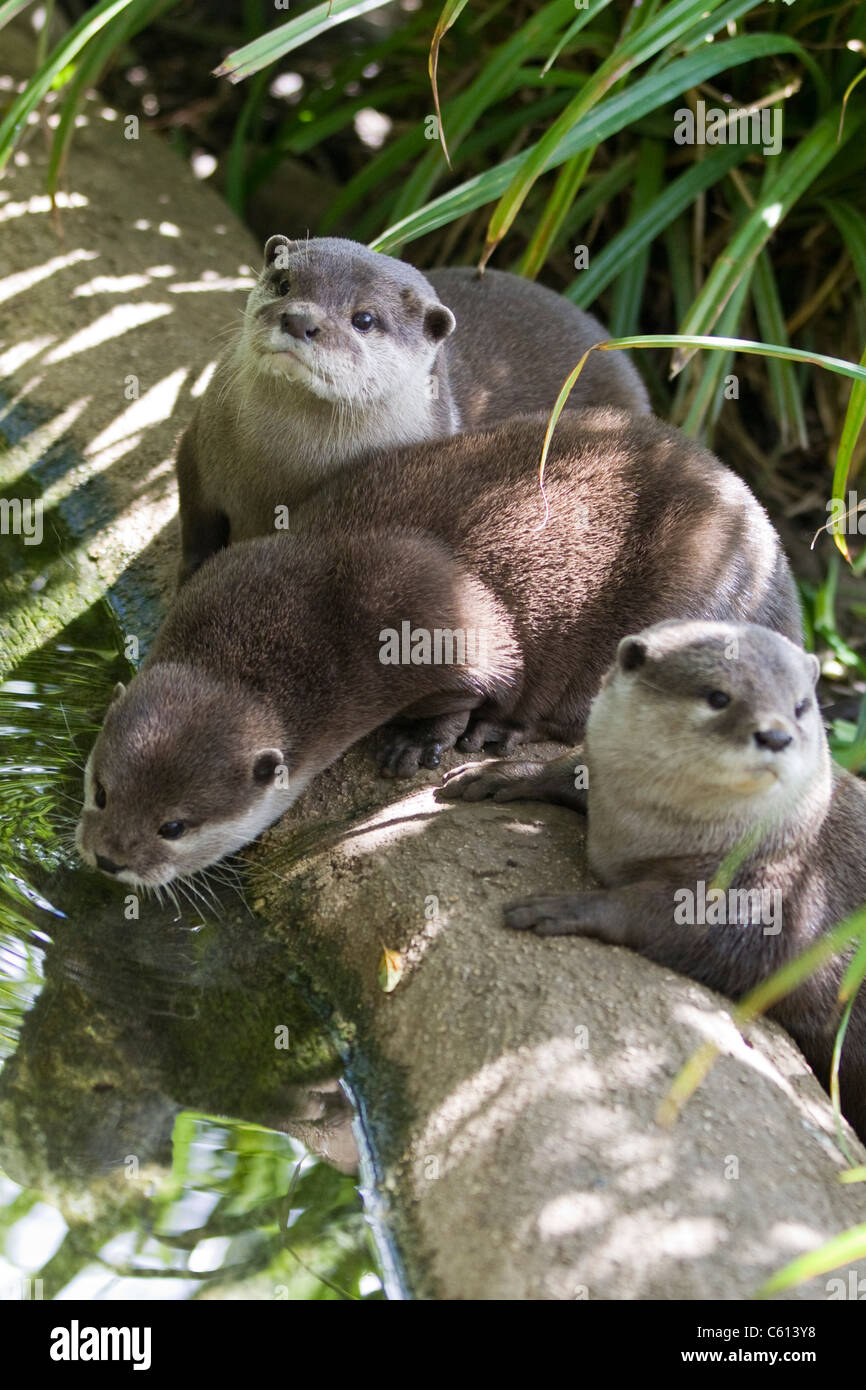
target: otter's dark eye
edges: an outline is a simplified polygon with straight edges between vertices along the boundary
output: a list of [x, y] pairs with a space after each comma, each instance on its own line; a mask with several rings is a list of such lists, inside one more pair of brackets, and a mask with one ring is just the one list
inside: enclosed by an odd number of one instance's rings
[[171, 821], [161, 824], [158, 832], [161, 837], [171, 840], [177, 839], [183, 835], [185, 828], [185, 823], [182, 821]]
[[98, 809], [104, 809], [107, 801], [107, 797], [105, 789], [99, 782], [95, 782], [94, 787], [94, 797], [95, 803]]
[[291, 287], [290, 282], [288, 278], [281, 278], [277, 285], [277, 292], [280, 297], [284, 297], [288, 294]]
[[798, 720], [806, 713], [810, 706], [811, 702], [809, 698], [804, 698], [795, 706], [795, 716]]
[[372, 314], [366, 311], [361, 311], [354, 314], [351, 321], [353, 326], [360, 332], [366, 333], [371, 329], [374, 323], [374, 318]]
[[711, 691], [707, 696], [707, 701], [711, 708], [719, 710], [724, 708], [730, 704], [731, 697], [727, 693], [720, 690]]

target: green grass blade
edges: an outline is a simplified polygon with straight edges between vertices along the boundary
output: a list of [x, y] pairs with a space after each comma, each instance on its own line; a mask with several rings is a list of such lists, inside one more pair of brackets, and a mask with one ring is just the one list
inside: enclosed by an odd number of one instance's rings
[[[830, 110], [784, 160], [779, 155], [775, 174], [765, 184], [754, 208], [739, 231], [726, 245], [710, 272], [680, 329], [685, 336], [706, 334], [712, 329], [746, 267], [751, 265], [783, 219], [837, 152], [838, 107]], [[859, 112], [857, 118], [848, 121], [843, 139], [847, 139], [864, 123], [866, 112]], [[678, 354], [674, 362], [674, 371], [679, 371], [688, 359], [687, 354]]]
[[[724, 380], [731, 372], [734, 361], [733, 352], [715, 354], [709, 363], [704, 365], [698, 383], [681, 424], [683, 431], [691, 437], [709, 441], [709, 428], [716, 420], [724, 402]], [[751, 282], [752, 274], [750, 270], [745, 273], [735, 289], [720, 319], [720, 330], [723, 335], [734, 335], [742, 317]], [[771, 362], [777, 360], [770, 357]]]
[[[483, 68], [466, 91], [460, 94], [451, 104], [448, 117], [452, 151], [475, 129], [485, 112], [495, 103], [511, 95], [526, 75], [521, 71], [526, 61], [543, 52], [572, 9], [571, 0], [554, 0], [529, 18], [516, 33], [489, 56]], [[421, 207], [443, 172], [443, 162], [437, 141], [423, 141], [428, 147], [410, 176], [395, 205], [393, 215], [397, 221]], [[535, 80], [539, 86], [544, 85], [540, 71]]]
[[611, 350], [620, 348], [627, 349], [638, 347], [675, 347], [683, 346], [721, 350], [730, 350], [764, 356], [775, 356], [782, 359], [816, 365], [866, 384], [866, 366], [856, 365], [842, 359], [807, 350], [737, 338], [712, 335], [676, 335], [644, 335], [605, 341], [595, 346], [600, 349]]
[[590, 20], [596, 18], [600, 11], [611, 0], [602, 0], [593, 7], [592, 13], [588, 8], [577, 16], [567, 28], [556, 44], [546, 61], [543, 70], [545, 75], [549, 72], [562, 52], [583, 29]]
[[450, 169], [451, 161], [447, 146], [438, 90], [438, 63], [441, 41], [447, 31], [456, 21], [468, 0], [447, 0], [437, 22], [431, 42], [428, 60], [428, 73], [430, 79], [442, 152]]
[[[579, 151], [599, 144], [649, 112], [714, 76], [761, 57], [799, 50], [799, 46], [783, 35], [753, 35], [702, 46], [700, 50], [674, 62], [662, 72], [640, 79], [631, 86], [601, 102], [573, 129], [563, 138], [545, 165], [545, 170], [557, 167]], [[492, 201], [504, 192], [522, 166], [538, 150], [535, 146], [468, 180], [387, 229], [373, 242], [376, 250], [390, 250], [435, 230]]]
[[[676, 0], [664, 8], [653, 20], [634, 30], [596, 71], [578, 96], [570, 102], [523, 162], [500, 199], [490, 219], [481, 260], [482, 267], [512, 225], [531, 188], [555, 156], [561, 143], [607, 93], [638, 66], [657, 53], [674, 45], [700, 21], [704, 28], [704, 35], [718, 28], [721, 22], [712, 12], [720, 7], [716, 0]], [[732, 18], [748, 12], [753, 6], [752, 0], [737, 0], [725, 7], [725, 13]], [[800, 54], [805, 59], [805, 51], [797, 45]]]
[[67, 68], [86, 45], [116, 16], [129, 6], [134, 0], [101, 0], [99, 4], [91, 7], [62, 39], [11, 104], [0, 126], [0, 171], [6, 165], [19, 135], [25, 127], [27, 119], [53, 85], [57, 76]]
[[831, 1239], [814, 1251], [810, 1251], [790, 1262], [774, 1275], [757, 1291], [756, 1298], [766, 1299], [806, 1281], [845, 1265], [850, 1265], [866, 1256], [866, 1223], [852, 1228]]
[[597, 146], [580, 152], [562, 166], [557, 176], [554, 186], [524, 254], [517, 268], [519, 274], [534, 279], [540, 272], [561, 230], [594, 157]]
[[[856, 445], [866, 420], [866, 387], [856, 382], [851, 390], [835, 462], [831, 496], [834, 500], [840, 502], [844, 508], [849, 480], [852, 475], [852, 461]], [[857, 209], [840, 200], [822, 200], [822, 206], [829, 212], [842, 236], [858, 275], [862, 292], [866, 297], [866, 219]], [[836, 546], [847, 560], [851, 559], [843, 533], [831, 531]], [[866, 367], [866, 349], [860, 363]]]
[[[799, 385], [795, 370], [789, 362], [771, 357], [768, 361], [769, 380], [775, 403], [775, 416], [780, 423], [782, 438], [786, 444], [795, 443], [805, 450], [808, 446], [808, 436]], [[770, 257], [765, 248], [756, 259], [752, 287], [752, 293], [759, 329], [763, 339], [788, 347], [789, 343], [781, 301]]]
[[849, 100], [854, 90], [857, 86], [866, 76], [866, 67], [864, 67], [849, 84], [845, 91], [842, 101], [842, 109], [840, 115], [840, 125], [839, 129], [840, 137], [846, 113]]
[[327, 0], [293, 20], [230, 53], [214, 72], [214, 76], [225, 77], [236, 83], [255, 73], [311, 40], [348, 21], [394, 1], [389, 0]]
[[0, 5], [0, 28], [4, 27], [13, 18], [35, 0], [7, 0], [4, 4]]
[[[610, 336], [623, 336], [639, 331], [640, 313], [649, 261], [650, 249], [649, 241], [645, 240], [637, 249], [623, 268], [616, 284], [609, 317]], [[637, 176], [626, 228], [633, 227], [659, 199], [664, 180], [665, 150], [661, 143], [652, 139], [642, 139], [639, 144]]]
[[128, 9], [113, 18], [87, 46], [81, 55], [61, 106], [59, 122], [54, 135], [46, 178], [46, 189], [54, 196], [69, 146], [75, 130], [75, 118], [79, 112], [84, 93], [89, 86], [95, 86], [104, 67], [128, 39], [151, 22], [155, 14], [164, 6], [165, 0], [133, 0]]
[[590, 268], [572, 282], [565, 292], [568, 298], [581, 307], [587, 308], [632, 259], [647, 249], [661, 232], [695, 201], [697, 196], [716, 183], [732, 168], [749, 155], [748, 147], [734, 144], [716, 147], [705, 158], [697, 160], [686, 171], [670, 184], [646, 210], [621, 230], [592, 261]]
[[866, 385], [866, 366], [857, 366], [844, 360], [805, 350], [732, 337], [678, 334], [674, 335], [644, 335], [610, 339], [593, 345], [582, 357], [563, 384], [550, 415], [540, 462], [540, 474], [542, 478], [551, 439], [560, 415], [590, 352], [636, 348], [685, 347], [741, 352], [763, 356], [776, 356], [786, 360], [805, 362], [822, 367]]

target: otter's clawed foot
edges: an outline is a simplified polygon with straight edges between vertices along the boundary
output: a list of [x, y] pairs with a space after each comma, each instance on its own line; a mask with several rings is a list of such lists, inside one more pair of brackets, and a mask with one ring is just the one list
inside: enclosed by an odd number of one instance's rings
[[501, 802], [524, 798], [528, 795], [527, 783], [542, 770], [543, 764], [535, 762], [512, 762], [497, 759], [475, 764], [466, 764], [445, 773], [442, 786], [437, 790], [437, 799], [460, 800], [475, 802], [488, 798]]
[[465, 726], [467, 717], [463, 715], [438, 718], [394, 720], [383, 727], [378, 755], [380, 774], [388, 778], [401, 778], [413, 776], [421, 767], [433, 770], [439, 767], [442, 754], [454, 746], [455, 739]]
[[489, 720], [479, 718], [472, 721], [464, 734], [457, 740], [457, 746], [461, 752], [480, 752], [486, 746], [494, 745], [502, 756], [507, 757], [512, 751], [526, 740], [525, 731], [508, 727]]
[[531, 898], [508, 904], [504, 907], [504, 925], [513, 930], [534, 930], [539, 936], [566, 935], [582, 935], [613, 944], [625, 944], [625, 923], [617, 919], [615, 906], [608, 894], [602, 891], [587, 891], [568, 895]]

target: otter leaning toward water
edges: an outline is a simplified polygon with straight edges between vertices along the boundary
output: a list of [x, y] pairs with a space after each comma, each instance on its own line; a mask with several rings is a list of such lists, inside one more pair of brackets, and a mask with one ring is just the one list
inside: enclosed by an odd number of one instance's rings
[[[609, 890], [533, 898], [505, 907], [505, 925], [546, 935], [579, 934], [626, 946], [736, 999], [866, 903], [866, 786], [831, 760], [814, 690], [819, 662], [784, 638], [757, 626], [672, 621], [625, 638], [589, 714], [584, 751], [546, 764], [481, 764], [448, 772], [442, 794], [446, 799], [551, 800], [588, 810], [587, 855], [592, 872]], [[773, 1007], [771, 1014], [791, 1033], [824, 1085], [828, 1085], [835, 1033], [843, 1011], [837, 996], [846, 964], [838, 957]], [[866, 1140], [866, 993], [861, 991], [854, 1004], [843, 1050], [840, 1077], [843, 1110]], [[574, 772], [585, 765], [587, 790]]]
[[[408, 444], [484, 427], [525, 411], [551, 410], [565, 378], [587, 348], [607, 336], [601, 324], [557, 293], [515, 275], [490, 270], [480, 277], [470, 268], [442, 269], [425, 275], [408, 264], [347, 240], [328, 238], [300, 242], [276, 235], [266, 243], [264, 269], [248, 300], [241, 334], [221, 358], [180, 442], [177, 460], [183, 552], [182, 581], [211, 553], [232, 541], [274, 533], [277, 507], [295, 508], [333, 469], [374, 449]], [[605, 352], [590, 356], [570, 398], [570, 407], [607, 403], [640, 413], [649, 412], [647, 393], [632, 363], [620, 352]]]
[[[469, 749], [497, 740], [504, 751], [533, 738], [573, 741], [581, 735], [591, 700], [623, 634], [668, 615], [754, 619], [798, 637], [799, 613], [792, 578], [773, 527], [747, 487], [706, 451], [654, 418], [594, 409], [565, 417], [556, 433], [546, 475], [547, 522], [538, 486], [537, 462], [544, 417], [522, 419], [495, 430], [385, 454], [330, 480], [290, 533], [238, 544], [212, 557], [180, 592], [140, 673], [111, 706], [89, 762], [78, 844], [87, 859], [131, 882], [163, 883], [215, 861], [245, 843], [281, 814], [310, 780], [359, 738], [387, 722], [382, 770], [400, 776], [437, 763], [462, 734]], [[438, 633], [452, 637], [452, 654], [438, 660], [428, 647]]]

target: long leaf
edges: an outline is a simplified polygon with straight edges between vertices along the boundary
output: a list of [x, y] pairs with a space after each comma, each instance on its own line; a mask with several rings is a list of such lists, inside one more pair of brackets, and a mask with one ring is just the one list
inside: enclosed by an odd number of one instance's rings
[[5, 167], [18, 136], [25, 126], [28, 118], [54, 84], [56, 78], [70, 65], [81, 50], [112, 18], [130, 5], [133, 0], [100, 0], [102, 2], [88, 9], [78, 22], [60, 41], [44, 63], [39, 67], [24, 89], [11, 104], [0, 126], [0, 172]]
[[[708, 439], [710, 425], [715, 422], [724, 402], [724, 379], [730, 374], [734, 359], [733, 352], [716, 354], [704, 368], [681, 425], [683, 432], [694, 438]], [[753, 268], [749, 268], [744, 274], [727, 304], [719, 322], [721, 336], [735, 334], [741, 320], [751, 281]], [[769, 361], [778, 361], [770, 356]]]
[[[649, 262], [650, 244], [646, 240], [622, 269], [614, 292], [609, 318], [610, 336], [622, 336], [638, 331], [641, 307]], [[638, 150], [638, 170], [626, 229], [636, 223], [659, 199], [664, 179], [664, 149], [661, 143], [653, 139], [641, 139]]]
[[75, 119], [80, 109], [84, 93], [88, 87], [95, 85], [103, 69], [117, 50], [136, 32], [149, 23], [160, 6], [160, 0], [131, 0], [130, 7], [109, 21], [83, 51], [62, 103], [59, 122], [54, 135], [46, 178], [47, 191], [54, 195], [69, 145], [75, 130]]
[[[523, 162], [496, 207], [489, 222], [481, 262], [483, 266], [512, 225], [530, 190], [555, 155], [564, 138], [621, 79], [661, 50], [670, 48], [691, 31], [700, 19], [705, 34], [753, 9], [753, 0], [738, 0], [722, 7], [718, 0], [677, 0], [664, 8], [653, 20], [632, 32], [597, 70], [581, 92], [565, 109], [534, 148], [529, 158]], [[807, 56], [799, 44], [788, 51], [797, 51], [806, 60]], [[712, 16], [716, 9], [722, 9], [722, 15]]]
[[4, 4], [0, 5], [0, 28], [4, 27], [13, 18], [35, 0], [7, 0]]
[[[841, 503], [844, 508], [849, 480], [852, 475], [852, 462], [855, 448], [866, 420], [866, 386], [856, 382], [851, 391], [844, 421], [835, 463], [832, 487], [832, 499]], [[862, 292], [866, 297], [866, 219], [857, 209], [840, 200], [822, 200], [822, 206], [829, 212], [844, 240], [858, 275]], [[850, 563], [850, 556], [844, 534], [834, 529], [831, 533], [838, 549]], [[866, 348], [860, 362], [866, 367]]]
[[[830, 110], [800, 142], [786, 159], [777, 156], [775, 175], [763, 188], [753, 210], [739, 231], [725, 246], [717, 259], [681, 328], [682, 334], [687, 336], [706, 334], [711, 330], [745, 268], [753, 263], [780, 223], [821, 171], [837, 153], [838, 106]], [[866, 112], [859, 112], [856, 118], [848, 119], [842, 139], [849, 139], [866, 119]], [[677, 354], [673, 369], [678, 372], [688, 359], [688, 354]]]
[[[780, 423], [783, 441], [787, 443], [795, 442], [805, 450], [808, 446], [808, 437], [799, 386], [795, 371], [789, 362], [771, 357], [768, 362], [768, 371], [775, 402], [775, 414]], [[769, 253], [764, 249], [756, 259], [752, 288], [752, 295], [760, 331], [763, 338], [787, 347], [789, 343], [779, 292]]]
[[696, 335], [641, 335], [607, 340], [594, 344], [581, 358], [563, 384], [549, 418], [538, 471], [542, 479], [552, 437], [561, 413], [590, 353], [594, 351], [629, 350], [633, 348], [687, 347], [740, 352], [763, 356], [775, 356], [788, 360], [804, 362], [819, 366], [866, 384], [866, 366], [856, 366], [844, 360], [804, 350], [731, 337]]
[[717, 182], [732, 168], [749, 154], [748, 147], [733, 144], [715, 148], [704, 158], [696, 161], [666, 188], [643, 213], [619, 231], [592, 260], [590, 268], [573, 281], [564, 293], [580, 307], [588, 307], [634, 257], [650, 246], [661, 232], [695, 201], [698, 195]]
[[866, 1256], [866, 1224], [854, 1227], [790, 1262], [774, 1275], [757, 1291], [756, 1298], [765, 1299], [813, 1278], [845, 1265], [850, 1265]]
[[[525, 76], [521, 71], [527, 60], [544, 51], [572, 8], [570, 0], [553, 0], [531, 16], [510, 38], [487, 57], [484, 66], [467, 89], [454, 99], [449, 110], [449, 136], [453, 149], [475, 129], [486, 111], [497, 101], [503, 101], [514, 93]], [[393, 215], [398, 220], [410, 214], [423, 204], [444, 170], [436, 141], [425, 141], [428, 147], [407, 180], [396, 202]], [[545, 86], [540, 71], [535, 84]]]
[[349, 20], [356, 18], [374, 9], [382, 8], [394, 0], [331, 0], [314, 7], [295, 19], [230, 53], [214, 71], [215, 76], [229, 78], [234, 84], [276, 61], [305, 43]]
[[441, 110], [438, 87], [438, 63], [441, 41], [447, 31], [456, 21], [468, 0], [447, 0], [437, 22], [431, 43], [428, 61], [428, 71], [431, 83], [440, 142], [447, 164], [451, 168], [451, 159], [447, 146]]
[[[786, 52], [799, 52], [799, 46], [784, 35], [754, 35], [706, 45], [697, 52], [676, 61], [663, 71], [638, 80], [631, 86], [602, 102], [574, 129], [565, 136], [545, 164], [545, 169], [557, 167], [579, 151], [600, 143], [683, 92], [718, 74], [759, 58]], [[539, 147], [535, 146], [466, 181], [390, 227], [375, 240], [376, 250], [389, 250], [426, 234], [490, 202], [507, 188], [515, 175]]]

